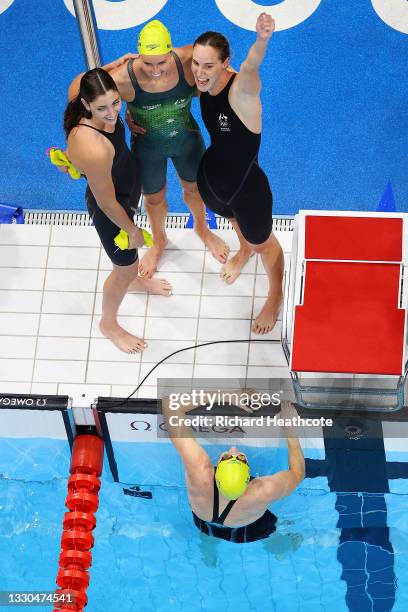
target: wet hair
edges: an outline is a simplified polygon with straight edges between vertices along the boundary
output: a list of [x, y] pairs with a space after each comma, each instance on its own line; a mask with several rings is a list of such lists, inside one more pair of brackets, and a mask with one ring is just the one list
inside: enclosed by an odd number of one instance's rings
[[220, 33], [212, 31], [207, 31], [199, 36], [194, 42], [193, 47], [197, 45], [210, 46], [217, 50], [219, 54], [219, 58], [223, 63], [230, 55], [230, 47], [227, 38]]
[[92, 113], [86, 109], [81, 101], [81, 97], [89, 103], [96, 99], [97, 97], [110, 91], [114, 91], [118, 92], [117, 86], [109, 73], [100, 68], [95, 68], [86, 72], [81, 78], [78, 96], [69, 102], [64, 113], [64, 121], [63, 126], [67, 138], [72, 129], [79, 123], [82, 118], [92, 118]]

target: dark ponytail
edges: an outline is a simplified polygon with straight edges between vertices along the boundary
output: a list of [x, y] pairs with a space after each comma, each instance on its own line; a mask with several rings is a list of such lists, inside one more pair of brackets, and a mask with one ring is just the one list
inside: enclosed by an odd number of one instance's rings
[[219, 54], [219, 58], [223, 63], [231, 55], [230, 51], [230, 47], [227, 38], [220, 33], [211, 31], [209, 31], [200, 35], [194, 42], [193, 47], [197, 45], [210, 46], [217, 50]]
[[92, 118], [92, 113], [86, 109], [81, 101], [81, 96], [79, 95], [69, 102], [64, 113], [64, 122], [63, 124], [65, 133], [67, 138], [71, 130], [79, 123], [80, 119], [84, 117], [88, 118]]
[[118, 92], [117, 86], [111, 76], [107, 72], [100, 68], [95, 68], [85, 73], [81, 78], [78, 96], [69, 102], [64, 113], [64, 130], [67, 138], [72, 129], [79, 123], [82, 118], [86, 118], [90, 119], [92, 115], [91, 111], [88, 111], [80, 99], [82, 98], [89, 103], [109, 91], [114, 91]]

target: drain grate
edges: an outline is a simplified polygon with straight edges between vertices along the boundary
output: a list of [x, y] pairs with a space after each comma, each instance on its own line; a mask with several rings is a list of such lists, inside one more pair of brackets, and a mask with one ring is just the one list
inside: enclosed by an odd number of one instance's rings
[[[42, 211], [31, 211], [24, 214], [24, 224], [43, 225], [87, 226], [91, 225], [91, 220], [89, 214], [85, 212], [68, 212], [60, 211], [56, 212]], [[179, 229], [184, 228], [189, 218], [188, 214], [175, 214], [167, 216], [166, 223], [166, 228]], [[275, 217], [273, 220], [273, 231], [289, 231], [293, 230], [293, 218], [287, 217]], [[149, 228], [149, 224], [147, 216], [143, 214], [136, 214], [135, 221], [141, 228]], [[218, 229], [232, 230], [233, 229], [228, 220], [221, 217], [216, 217], [217, 225]]]

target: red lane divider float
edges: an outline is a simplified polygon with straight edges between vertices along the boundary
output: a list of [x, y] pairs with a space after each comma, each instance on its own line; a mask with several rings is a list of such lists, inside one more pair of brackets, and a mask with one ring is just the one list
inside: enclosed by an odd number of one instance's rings
[[102, 439], [92, 435], [80, 435], [75, 438], [72, 455], [70, 470], [71, 475], [68, 481], [68, 494], [66, 500], [66, 505], [69, 511], [65, 513], [63, 521], [63, 531], [61, 539], [61, 551], [59, 559], [59, 569], [56, 582], [60, 589], [56, 590], [58, 602], [55, 606], [54, 612], [63, 612], [82, 611], [87, 604], [86, 590], [89, 584], [89, 574], [88, 570], [92, 563], [92, 556], [90, 550], [94, 544], [94, 538], [92, 532], [96, 524], [95, 515], [99, 502], [98, 495], [101, 484], [99, 477], [102, 473], [104, 444]]

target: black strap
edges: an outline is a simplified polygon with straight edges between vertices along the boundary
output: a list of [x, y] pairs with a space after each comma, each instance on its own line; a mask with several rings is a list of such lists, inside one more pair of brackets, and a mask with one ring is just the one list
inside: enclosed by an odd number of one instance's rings
[[111, 141], [108, 135], [114, 136], [116, 132], [117, 126], [118, 124], [122, 126], [123, 128], [123, 123], [121, 118], [122, 117], [118, 116], [117, 123], [115, 126], [115, 130], [112, 132], [107, 132], [103, 130], [101, 130], [90, 125], [82, 123], [76, 124], [78, 125], [87, 127], [91, 129], [93, 129], [106, 137], [109, 142], [111, 142]]
[[185, 78], [183, 66], [181, 61], [177, 54], [173, 51], [170, 52], [175, 60], [175, 61], [178, 72], [179, 77], [179, 81], [185, 81]]
[[127, 69], [129, 77], [136, 93], [142, 91], [139, 85], [135, 74], [133, 68], [134, 59], [130, 59], [127, 65]]
[[99, 130], [99, 129], [94, 127], [87, 124], [79, 123], [78, 126], [80, 125], [83, 126], [91, 128], [89, 129], [94, 129], [95, 131], [99, 131], [98, 132], [103, 134], [104, 132], [103, 130]]
[[214, 489], [213, 510], [213, 514], [211, 522], [223, 525], [225, 520], [236, 501], [237, 500], [232, 500], [229, 502], [220, 516], [218, 515], [219, 511], [219, 494], [217, 485], [214, 476]]
[[219, 495], [218, 488], [216, 484], [215, 477], [214, 478], [214, 485], [213, 506], [213, 510], [212, 521], [210, 522], [217, 522], [218, 518], [219, 504]]
[[222, 525], [223, 525], [225, 520], [227, 517], [233, 506], [236, 502], [238, 500], [231, 500], [227, 505], [222, 513], [219, 517], [217, 522]]

